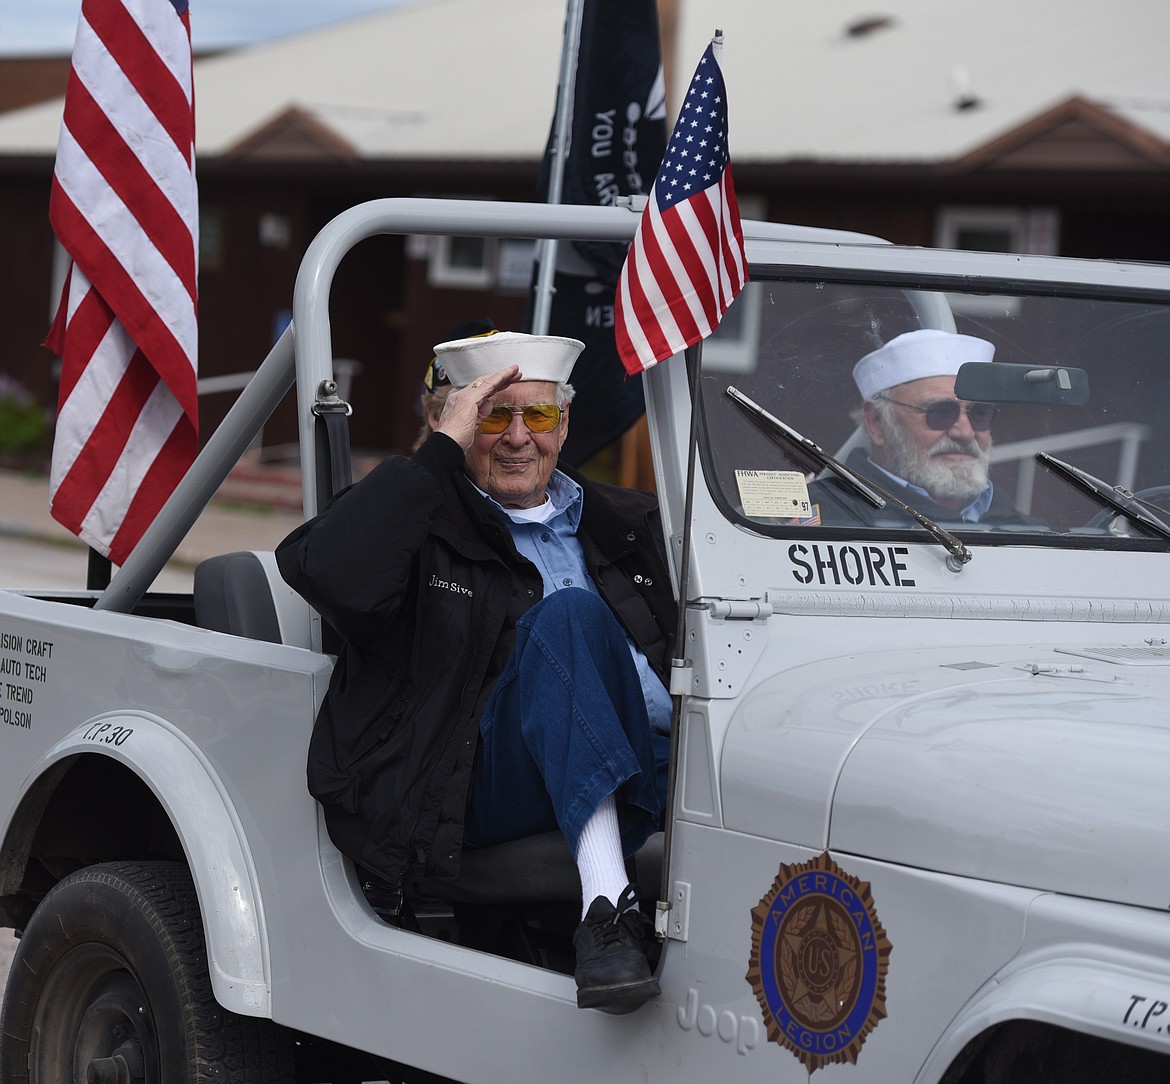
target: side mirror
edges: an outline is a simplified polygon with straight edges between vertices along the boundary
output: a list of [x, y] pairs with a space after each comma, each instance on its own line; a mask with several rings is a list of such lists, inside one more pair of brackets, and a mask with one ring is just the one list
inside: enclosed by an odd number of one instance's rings
[[1001, 403], [1022, 403], [1084, 406], [1090, 401], [1090, 393], [1087, 373], [1082, 369], [1063, 366], [1041, 366], [1017, 364], [976, 362], [962, 365], [956, 377], [955, 394], [957, 398], [968, 401], [983, 401]]

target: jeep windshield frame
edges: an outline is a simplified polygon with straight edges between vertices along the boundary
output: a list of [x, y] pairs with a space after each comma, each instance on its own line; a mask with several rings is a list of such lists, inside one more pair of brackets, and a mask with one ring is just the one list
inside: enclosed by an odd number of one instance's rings
[[[1167, 539], [1116, 511], [1105, 511], [1091, 495], [1044, 469], [1040, 454], [1054, 455], [1127, 491], [1164, 503], [1170, 488], [1170, 433], [1162, 423], [1170, 410], [1170, 273], [1167, 267], [870, 246], [847, 246], [850, 252], [814, 253], [837, 267], [806, 261], [751, 264], [752, 278], [714, 335], [704, 343], [700, 381], [700, 459], [710, 496], [724, 517], [755, 534], [779, 538], [928, 540], [925, 529], [896, 507], [878, 510], [847, 494], [831, 469], [810, 470], [807, 457], [764, 433], [762, 424], [735, 406], [725, 390], [734, 385], [775, 417], [882, 488], [895, 493], [969, 546], [1017, 545], [1083, 549], [1165, 550]], [[852, 369], [859, 358], [899, 334], [924, 327], [975, 335], [994, 344], [994, 362], [1045, 368], [1072, 367], [1088, 374], [1089, 403], [998, 401], [986, 448], [990, 496], [983, 494], [978, 467], [957, 486], [969, 505], [963, 512], [939, 506], [923, 485], [917, 491], [887, 484], [903, 470], [919, 482], [939, 476], [924, 447], [941, 436], [917, 417], [918, 446], [869, 454], [869, 435]], [[884, 418], [912, 412], [900, 406], [887, 406]], [[808, 492], [808, 507], [798, 507], [802, 482]]]

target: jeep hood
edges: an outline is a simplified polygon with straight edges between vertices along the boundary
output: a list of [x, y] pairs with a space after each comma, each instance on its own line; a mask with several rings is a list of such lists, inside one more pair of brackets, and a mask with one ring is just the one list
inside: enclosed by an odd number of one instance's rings
[[877, 656], [831, 660], [774, 678], [749, 694], [727, 733], [721, 776], [726, 826], [816, 848], [994, 882], [1165, 909], [1170, 906], [1170, 665], [1141, 657], [1142, 649], [1021, 649], [920, 651], [911, 668]]

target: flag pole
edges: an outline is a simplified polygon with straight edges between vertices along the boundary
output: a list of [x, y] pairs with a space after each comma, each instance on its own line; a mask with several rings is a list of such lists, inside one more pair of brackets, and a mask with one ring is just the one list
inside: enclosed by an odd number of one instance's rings
[[[677, 622], [670, 669], [671, 749], [660, 895], [655, 914], [655, 934], [663, 940], [671, 933], [673, 823], [684, 700], [693, 690], [693, 669], [686, 655], [686, 636], [701, 388], [701, 342], [713, 332], [749, 277], [728, 148], [727, 103], [721, 64], [722, 30], [716, 30], [696, 69], [621, 272], [615, 297], [615, 338], [622, 363], [631, 375], [685, 351], [690, 409], [684, 505], [681, 524]], [[703, 244], [675, 245], [674, 239], [680, 229]], [[702, 125], [702, 139], [697, 143], [691, 130]]]
[[[674, 818], [684, 698], [691, 692], [692, 666], [686, 654], [686, 617], [692, 537], [693, 504], [699, 430], [702, 345], [704, 340], [700, 339], [685, 350], [684, 361], [688, 368], [691, 414], [690, 419], [679, 572], [678, 610], [669, 689], [672, 699], [672, 714], [670, 736], [671, 748], [668, 773], [666, 813], [664, 817], [664, 839], [660, 886], [654, 921], [655, 935], [661, 940], [668, 938], [670, 916], [674, 901], [671, 895], [671, 884]], [[722, 29], [716, 29], [711, 42], [712, 53], [720, 68], [723, 40]]]
[[[568, 0], [558, 85], [557, 107], [554, 122], [554, 147], [551, 165], [547, 202], [552, 205], [560, 203], [572, 124], [572, 114], [584, 0]], [[531, 332], [540, 335], [547, 333], [550, 318], [558, 241], [547, 238], [540, 243], [540, 268], [537, 282]]]

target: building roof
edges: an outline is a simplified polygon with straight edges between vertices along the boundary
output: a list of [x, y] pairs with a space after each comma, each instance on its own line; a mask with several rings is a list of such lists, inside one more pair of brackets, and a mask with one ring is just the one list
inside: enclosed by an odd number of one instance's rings
[[[736, 160], [909, 163], [953, 161], [1075, 96], [1111, 110], [1126, 109], [1133, 124], [1160, 124], [1161, 139], [1170, 135], [1170, 69], [1159, 54], [1170, 37], [1170, 6], [1157, 0], [1122, 0], [1108, 4], [1079, 0], [883, 0], [869, 8], [850, 0], [822, 0], [802, 5], [751, 3], [759, 18], [745, 29], [727, 25], [724, 67], [730, 103], [732, 152]], [[718, 5], [683, 2], [683, 36], [689, 53]]]
[[[1020, 131], [1037, 135], [1036, 120], [1088, 124], [1097, 140], [1116, 141], [1165, 168], [1170, 143], [1170, 68], [1163, 53], [1170, 38], [1170, 3], [1151, 0], [881, 0], [872, 8], [847, 0], [788, 5], [772, 0], [679, 0], [671, 104], [677, 103], [714, 28], [725, 31], [724, 68], [730, 104], [732, 155], [736, 163], [934, 164], [964, 160], [988, 147], [1007, 147]], [[543, 152], [553, 111], [565, 5], [548, 0], [418, 0], [300, 34], [196, 62], [197, 146], [201, 156], [425, 161], [536, 160]], [[0, 155], [53, 155], [62, 108], [59, 100], [0, 115]], [[1078, 116], [1063, 116], [1073, 102], [1080, 103]]]

